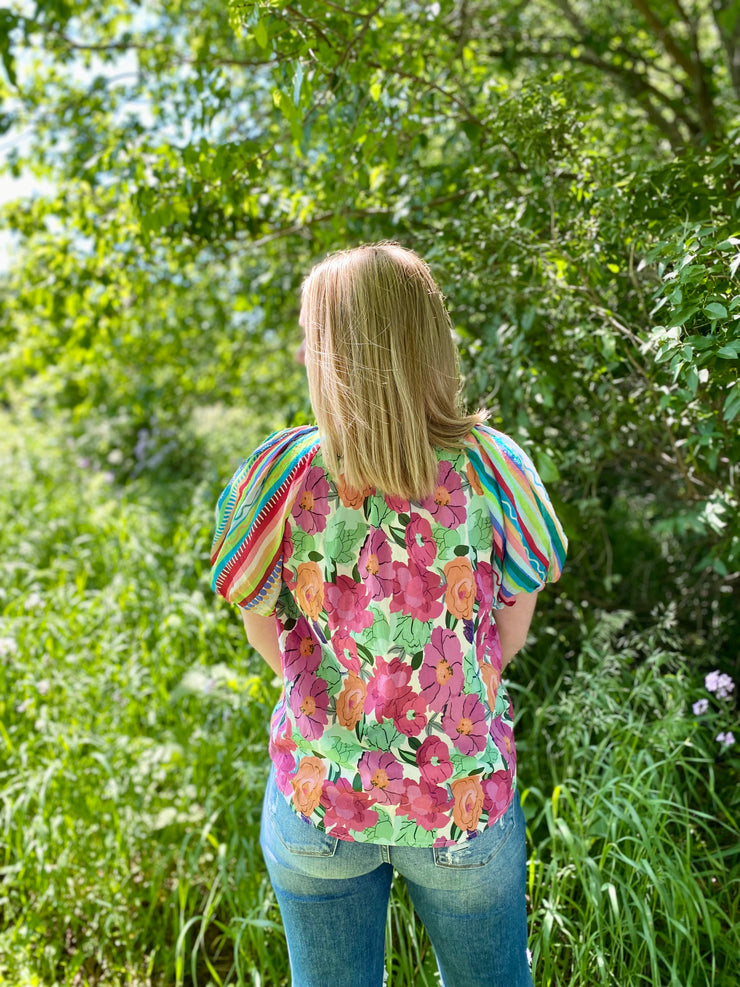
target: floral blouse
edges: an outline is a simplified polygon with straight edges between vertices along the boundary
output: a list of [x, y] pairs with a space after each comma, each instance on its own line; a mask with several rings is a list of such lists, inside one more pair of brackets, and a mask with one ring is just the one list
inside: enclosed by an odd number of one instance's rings
[[477, 426], [463, 450], [440, 451], [435, 493], [418, 503], [368, 488], [359, 491], [332, 481], [325, 467], [316, 428], [293, 429], [273, 434], [237, 471], [219, 499], [212, 557], [213, 587], [231, 603], [276, 616], [285, 685], [272, 717], [269, 747], [279, 788], [304, 820], [343, 840], [413, 846], [450, 846], [477, 835], [505, 814], [515, 791], [516, 771], [512, 704], [501, 678], [501, 646], [492, 613], [517, 594], [533, 592], [560, 576], [567, 542], [535, 467], [513, 440], [488, 426]]

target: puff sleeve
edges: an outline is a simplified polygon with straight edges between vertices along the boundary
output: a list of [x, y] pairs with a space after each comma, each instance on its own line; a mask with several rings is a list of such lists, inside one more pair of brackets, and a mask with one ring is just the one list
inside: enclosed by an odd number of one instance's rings
[[483, 425], [474, 427], [473, 440], [468, 448], [468, 456], [488, 504], [493, 530], [493, 562], [500, 578], [497, 599], [499, 605], [505, 604], [518, 594], [536, 592], [547, 583], [556, 581], [562, 572], [567, 546], [567, 539], [543, 484], [530, 458], [510, 437], [488, 426]]
[[286, 430], [274, 433], [238, 468], [219, 498], [216, 509], [216, 526], [211, 551], [211, 587], [229, 602], [259, 614], [270, 615], [274, 610], [281, 587], [282, 561], [282, 544], [286, 520], [306, 470], [319, 446], [318, 431], [313, 427]]

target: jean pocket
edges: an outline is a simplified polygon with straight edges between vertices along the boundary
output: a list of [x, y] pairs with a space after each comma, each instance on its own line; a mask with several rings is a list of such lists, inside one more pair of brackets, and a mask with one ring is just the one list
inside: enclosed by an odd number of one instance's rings
[[273, 832], [285, 849], [292, 854], [315, 857], [330, 857], [335, 854], [339, 839], [330, 836], [294, 812], [283, 795], [272, 781], [271, 798], [267, 799], [265, 808], [268, 812]]
[[516, 829], [516, 809], [518, 804], [516, 792], [505, 814], [491, 826], [477, 836], [454, 846], [433, 848], [434, 864], [440, 867], [459, 868], [475, 868], [484, 867], [500, 853]]

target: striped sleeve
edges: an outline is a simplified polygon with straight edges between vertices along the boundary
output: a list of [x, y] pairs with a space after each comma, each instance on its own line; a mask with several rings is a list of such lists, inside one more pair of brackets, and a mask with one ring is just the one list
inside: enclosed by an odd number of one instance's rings
[[248, 610], [266, 615], [273, 612], [281, 588], [282, 546], [285, 524], [305, 472], [319, 446], [318, 431], [313, 427], [287, 430], [273, 434], [239, 467], [219, 498], [216, 509], [216, 527], [211, 552], [211, 586], [228, 601]]
[[561, 575], [567, 547], [567, 539], [542, 482], [532, 462], [523, 450], [509, 437], [488, 426], [482, 425], [474, 428], [472, 441], [467, 451], [488, 503], [493, 529], [494, 555], [499, 564], [501, 580], [497, 602], [504, 604], [517, 594], [536, 592], [547, 583], [556, 581]]

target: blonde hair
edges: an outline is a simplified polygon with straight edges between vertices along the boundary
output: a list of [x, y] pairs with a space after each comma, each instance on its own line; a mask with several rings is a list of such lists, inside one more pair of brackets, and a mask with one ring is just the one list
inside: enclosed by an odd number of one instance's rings
[[484, 420], [485, 414], [464, 415], [460, 403], [461, 383], [451, 321], [442, 296], [427, 266], [415, 252], [385, 241], [335, 253], [314, 267], [303, 284], [301, 320], [306, 334], [306, 363], [311, 401], [319, 427], [325, 464], [335, 480], [342, 473], [346, 484], [358, 490], [374, 486], [389, 494], [420, 500], [434, 492], [438, 470], [435, 448], [453, 449], [462, 447], [473, 426]]

